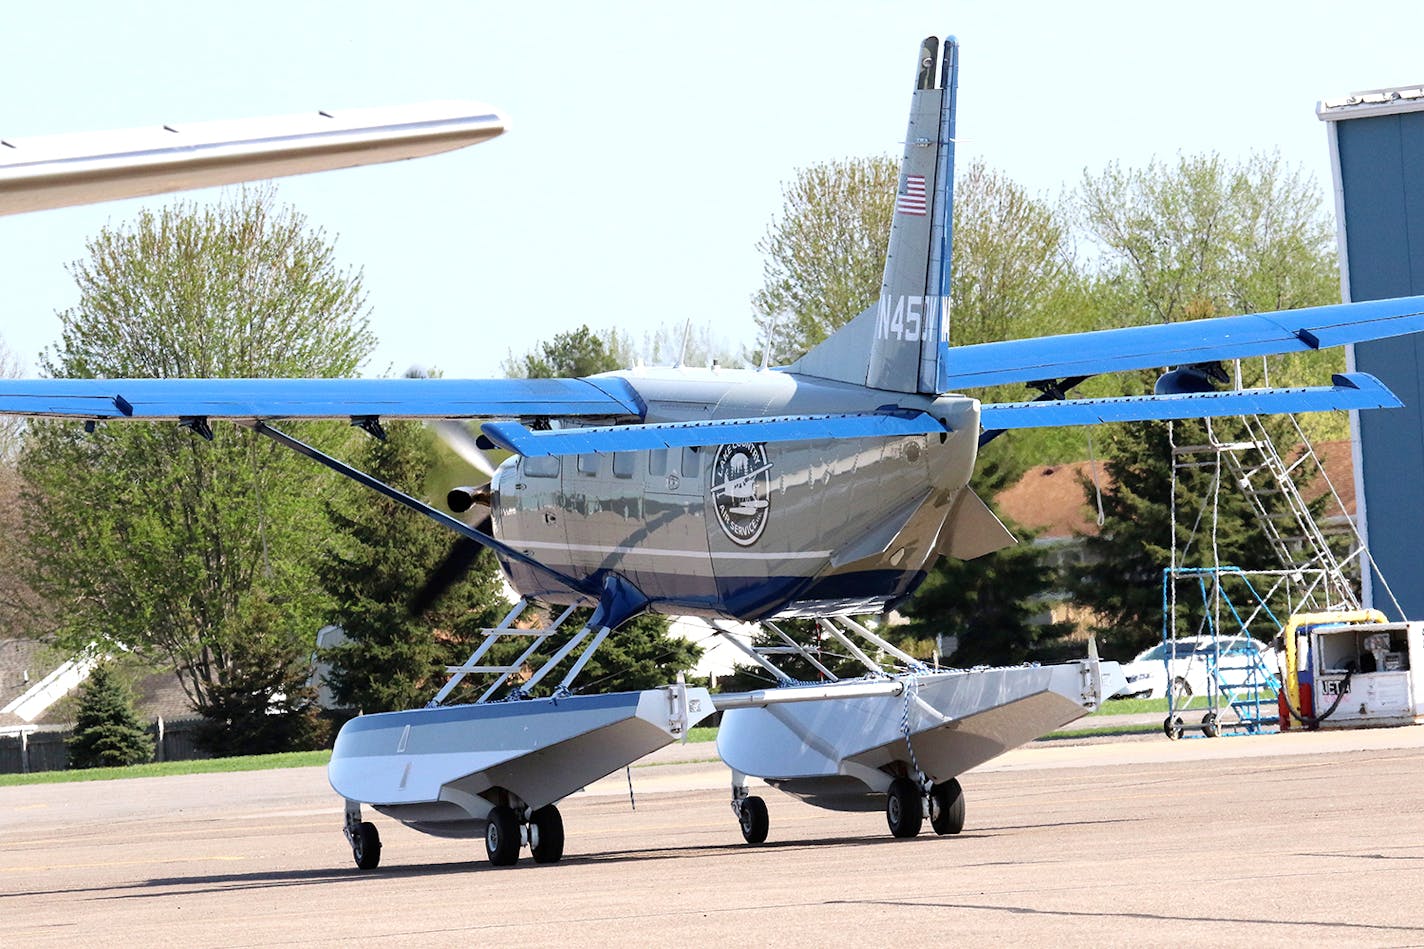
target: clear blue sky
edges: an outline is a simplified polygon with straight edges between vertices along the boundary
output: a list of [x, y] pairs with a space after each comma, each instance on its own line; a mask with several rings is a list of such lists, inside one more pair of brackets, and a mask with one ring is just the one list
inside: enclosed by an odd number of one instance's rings
[[[434, 364], [452, 376], [494, 376], [504, 354], [583, 323], [643, 333], [665, 323], [712, 322], [730, 341], [749, 341], [761, 263], [754, 246], [780, 205], [780, 185], [806, 164], [840, 157], [900, 152], [918, 39], [930, 33], [957, 35], [961, 43], [960, 164], [978, 156], [1040, 194], [1055, 195], [1087, 169], [1210, 150], [1235, 158], [1274, 148], [1330, 186], [1324, 127], [1313, 115], [1316, 99], [1368, 88], [1424, 83], [1424, 4], [1391, 0], [1362, 4], [1202, 0], [1194, 3], [783, 2], [655, 3], [366, 2], [104, 3], [8, 3], [0, 68], [0, 138], [450, 98], [484, 99], [510, 113], [514, 129], [496, 141], [439, 158], [283, 181], [278, 193], [336, 238], [341, 259], [364, 269], [380, 348], [368, 371]], [[137, 201], [0, 218], [0, 336], [28, 369], [60, 332], [56, 313], [76, 300], [65, 264], [83, 256], [85, 237], [134, 213]]]

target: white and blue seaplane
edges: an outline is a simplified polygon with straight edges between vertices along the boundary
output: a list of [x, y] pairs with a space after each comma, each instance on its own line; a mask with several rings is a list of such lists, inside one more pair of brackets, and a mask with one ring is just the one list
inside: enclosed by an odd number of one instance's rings
[[[430, 834], [483, 836], [491, 863], [513, 865], [526, 844], [537, 862], [559, 861], [565, 845], [559, 800], [679, 737], [716, 710], [723, 711], [717, 749], [732, 771], [732, 807], [748, 843], [767, 839], [767, 805], [747, 791], [748, 775], [819, 806], [884, 809], [893, 835], [959, 832], [966, 814], [959, 774], [1088, 713], [1120, 686], [1117, 665], [1089, 657], [1060, 665], [933, 671], [852, 617], [889, 609], [913, 593], [940, 557], [978, 558], [1015, 541], [969, 485], [979, 446], [1002, 430], [1124, 421], [1390, 407], [1399, 401], [1372, 376], [1347, 373], [1320, 387], [1214, 390], [1201, 367], [1225, 360], [1335, 346], [1424, 330], [1424, 297], [1342, 305], [949, 348], [948, 339], [957, 44], [929, 38], [918, 47], [909, 125], [881, 294], [866, 310], [790, 366], [755, 369], [635, 369], [576, 379], [0, 379], [0, 412], [94, 422], [177, 422], [203, 437], [248, 437], [213, 429], [220, 419], [281, 443], [447, 527], [465, 543], [492, 550], [521, 599], [425, 708], [355, 718], [339, 732], [328, 775], [347, 803], [346, 833], [360, 868], [377, 866], [382, 844], [362, 805]], [[489, 106], [452, 102], [408, 110], [11, 142], [0, 154], [0, 214], [426, 154], [498, 136], [506, 120]], [[681, 683], [629, 694], [579, 694], [577, 677], [603, 641], [643, 611], [761, 624], [771, 644], [733, 641], [778, 684], [757, 692], [713, 695]], [[458, 514], [485, 505], [489, 514], [473, 525], [401, 492], [279, 430], [283, 419], [347, 419], [379, 439], [382, 419], [436, 419], [472, 456], [494, 446], [513, 452], [481, 485], [453, 489], [448, 506]], [[1164, 368], [1154, 394], [1106, 399], [1068, 399], [1069, 390], [1094, 373]], [[815, 618], [826, 638], [863, 665], [860, 675], [841, 677], [776, 623], [784, 617]], [[1040, 393], [1030, 401], [984, 404], [964, 391], [1021, 383]], [[512, 638], [527, 644], [512, 661], [490, 662], [494, 642]], [[817, 671], [812, 683], [782, 671], [788, 656]], [[578, 605], [594, 607], [586, 623], [564, 625]], [[476, 441], [458, 423], [483, 422]], [[555, 617], [530, 626], [526, 612]]]

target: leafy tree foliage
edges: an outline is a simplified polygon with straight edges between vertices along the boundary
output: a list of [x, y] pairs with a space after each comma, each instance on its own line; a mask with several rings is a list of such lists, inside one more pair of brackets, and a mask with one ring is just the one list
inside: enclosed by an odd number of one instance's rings
[[1153, 160], [1146, 168], [1124, 169], [1114, 163], [1097, 176], [1085, 172], [1078, 193], [1078, 207], [1085, 229], [1103, 252], [1103, 274], [1117, 286], [1113, 324], [1174, 322], [1199, 316], [1293, 308], [1340, 301], [1332, 222], [1317, 185], [1301, 170], [1285, 164], [1278, 155], [1257, 155], [1235, 163], [1214, 154], [1179, 157], [1174, 165]]
[[[418, 707], [430, 699], [444, 681], [444, 666], [462, 663], [480, 639], [480, 630], [495, 626], [509, 606], [501, 592], [495, 559], [488, 552], [481, 554], [422, 616], [412, 612], [412, 596], [432, 575], [449, 550], [454, 536], [434, 523], [354, 483], [327, 504], [336, 539], [320, 565], [321, 582], [335, 606], [330, 620], [343, 629], [350, 642], [326, 651], [334, 666], [330, 686], [340, 703], [369, 713]], [[357, 466], [401, 490], [419, 497], [438, 452], [429, 430], [416, 422], [389, 422], [385, 441], [369, 440]]]
[[[36, 586], [60, 605], [62, 640], [77, 647], [94, 639], [130, 650], [147, 662], [171, 666], [198, 712], [229, 722], [232, 703], [220, 697], [253, 692], [272, 699], [290, 664], [307, 657], [326, 605], [312, 575], [325, 520], [320, 497], [328, 482], [314, 478], [311, 463], [246, 429], [221, 427], [212, 442], [175, 427], [112, 424], [88, 433], [70, 423], [31, 423], [20, 467], [27, 483], [29, 545]], [[88, 244], [89, 257], [71, 267], [80, 293], [78, 304], [61, 314], [64, 338], [42, 358], [43, 372], [52, 377], [351, 376], [372, 348], [359, 275], [340, 269], [330, 243], [298, 214], [277, 205], [270, 191], [246, 191], [234, 202], [211, 209], [185, 203], [143, 213], [131, 224], [105, 229]], [[329, 448], [348, 437], [344, 426], [307, 427], [298, 434]], [[280, 702], [263, 706], [263, 716], [281, 712]]]
[[[1170, 322], [1234, 313], [1325, 304], [1340, 300], [1332, 228], [1315, 183], [1274, 156], [1256, 156], [1239, 163], [1208, 155], [1180, 157], [1175, 164], [1151, 163], [1147, 168], [1126, 170], [1112, 165], [1099, 176], [1085, 175], [1077, 196], [1083, 223], [1100, 250], [1094, 284], [1103, 324]], [[1085, 541], [1092, 562], [1072, 584], [1076, 599], [1095, 610], [1106, 646], [1127, 655], [1160, 637], [1162, 620], [1161, 570], [1170, 563], [1172, 543], [1172, 464], [1166, 423], [1110, 427], [1105, 452], [1114, 485], [1103, 494], [1105, 521], [1101, 534]], [[1227, 484], [1214, 510], [1218, 562], [1248, 569], [1272, 569], [1280, 566], [1244, 496]], [[1203, 515], [1215, 469], [1182, 470], [1177, 487], [1177, 541], [1180, 566], [1212, 566], [1210, 509]], [[1241, 368], [1244, 384], [1318, 382], [1340, 368], [1338, 350], [1245, 363]], [[1177, 445], [1206, 444], [1206, 427], [1202, 422], [1178, 422], [1173, 429]], [[1314, 415], [1303, 422], [1313, 438], [1337, 435], [1343, 420]], [[1288, 452], [1293, 440], [1282, 420], [1266, 420], [1266, 428], [1281, 451]], [[1239, 423], [1221, 419], [1212, 423], [1221, 441], [1240, 439]], [[1190, 626], [1200, 623], [1201, 611], [1179, 599]], [[1135, 391], [1150, 390], [1154, 374], [1143, 373]]]
[[756, 248], [764, 255], [763, 286], [752, 298], [758, 317], [759, 338], [753, 362], [760, 362], [761, 348], [769, 348], [771, 365], [790, 363], [872, 303], [879, 294], [899, 172], [899, 160], [886, 156], [820, 163], [798, 171], [795, 179], [783, 187], [784, 207]]
[[67, 741], [69, 764], [74, 768], [125, 766], [151, 761], [154, 748], [153, 740], [135, 712], [131, 696], [107, 662], [101, 662], [92, 670], [81, 692], [74, 733]]
[[[0, 418], [0, 639], [42, 634], [47, 628], [48, 603], [26, 581], [25, 574], [28, 561], [28, 552], [24, 543], [25, 520], [21, 497], [23, 483], [17, 467], [22, 435], [21, 419], [13, 416]], [[19, 376], [19, 362], [0, 340], [0, 378], [13, 378]]]
[[532, 351], [517, 359], [512, 356], [502, 364], [506, 374], [515, 378], [553, 378], [582, 377], [626, 367], [627, 345], [626, 338], [615, 329], [600, 334], [583, 325], [574, 330], [557, 334], [550, 340], [539, 343]]

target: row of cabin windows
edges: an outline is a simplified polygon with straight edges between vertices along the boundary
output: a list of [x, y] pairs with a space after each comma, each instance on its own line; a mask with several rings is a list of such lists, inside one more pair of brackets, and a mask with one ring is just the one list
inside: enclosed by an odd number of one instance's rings
[[[528, 477], [557, 478], [561, 471], [560, 457], [556, 456], [524, 458], [524, 472]], [[701, 469], [695, 448], [685, 447], [675, 451], [672, 463], [680, 476], [685, 478], [696, 477]], [[632, 452], [615, 452], [612, 457], [613, 476], [620, 478], [632, 478], [635, 474], [635, 462], [640, 453]], [[647, 451], [648, 465], [648, 474], [655, 477], [663, 477], [669, 473], [669, 448]], [[577, 455], [576, 465], [578, 473], [590, 476], [598, 476], [602, 455], [595, 453]]]

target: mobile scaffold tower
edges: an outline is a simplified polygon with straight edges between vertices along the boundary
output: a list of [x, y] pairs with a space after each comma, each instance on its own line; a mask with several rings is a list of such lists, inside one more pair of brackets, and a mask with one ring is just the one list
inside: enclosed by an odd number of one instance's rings
[[[1207, 442], [1178, 446], [1174, 424], [1168, 423], [1173, 470], [1171, 489], [1172, 531], [1171, 560], [1163, 575], [1163, 636], [1167, 657], [1176, 656], [1181, 635], [1209, 636], [1209, 644], [1193, 652], [1205, 666], [1206, 691], [1201, 733], [1213, 737], [1226, 728], [1252, 734], [1278, 724], [1275, 699], [1279, 670], [1271, 655], [1259, 655], [1251, 640], [1272, 642], [1292, 613], [1360, 609], [1355, 577], [1370, 554], [1321, 460], [1294, 416], [1288, 416], [1297, 448], [1284, 458], [1258, 416], [1243, 416], [1241, 439], [1223, 440], [1211, 420], [1206, 420]], [[1217, 543], [1217, 518], [1221, 488], [1227, 480], [1247, 501], [1281, 568], [1248, 570], [1221, 563]], [[1210, 470], [1212, 478], [1184, 543], [1178, 545], [1177, 498], [1179, 479], [1189, 470]], [[1343, 557], [1331, 543], [1301, 490], [1302, 485], [1321, 484], [1327, 497], [1323, 516], [1338, 515], [1350, 548]], [[1184, 730], [1181, 714], [1194, 698], [1169, 668], [1169, 713], [1163, 726], [1169, 737], [1181, 737]], [[1177, 589], [1184, 583], [1195, 587], [1204, 608], [1197, 630], [1182, 631]], [[1209, 567], [1181, 567], [1194, 543], [1210, 543]]]

